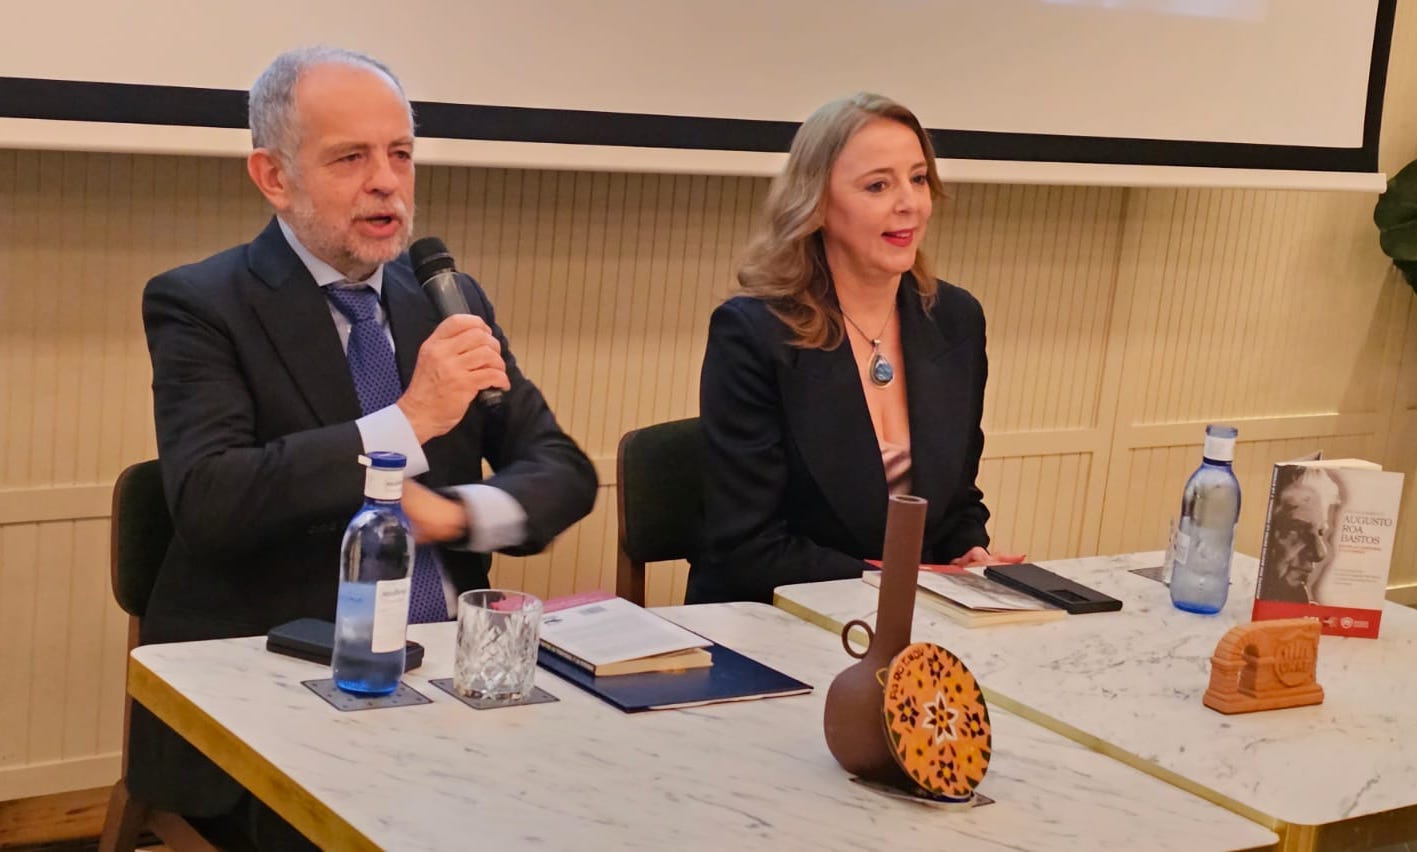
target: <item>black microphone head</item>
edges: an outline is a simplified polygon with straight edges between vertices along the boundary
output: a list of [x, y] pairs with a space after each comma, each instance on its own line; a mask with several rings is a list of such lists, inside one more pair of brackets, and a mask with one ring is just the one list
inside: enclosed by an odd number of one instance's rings
[[455, 270], [455, 263], [446, 246], [440, 238], [430, 236], [415, 241], [409, 248], [410, 259], [418, 281], [425, 282], [439, 272]]

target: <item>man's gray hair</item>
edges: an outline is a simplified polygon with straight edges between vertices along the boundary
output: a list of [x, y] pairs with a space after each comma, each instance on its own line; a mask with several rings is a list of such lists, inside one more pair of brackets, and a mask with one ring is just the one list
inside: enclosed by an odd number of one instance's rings
[[399, 80], [387, 66], [366, 54], [346, 49], [326, 46], [313, 46], [293, 49], [278, 55], [251, 86], [248, 98], [248, 119], [254, 147], [272, 150], [289, 169], [296, 165], [295, 155], [300, 143], [300, 130], [295, 103], [295, 88], [301, 77], [307, 70], [320, 65], [335, 63], [369, 70], [384, 75], [393, 85], [409, 108], [410, 126], [413, 122], [412, 108]]

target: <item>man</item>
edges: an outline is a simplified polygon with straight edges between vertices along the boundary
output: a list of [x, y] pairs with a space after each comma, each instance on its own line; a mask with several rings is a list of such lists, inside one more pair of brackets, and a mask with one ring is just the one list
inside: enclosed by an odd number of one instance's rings
[[[481, 287], [463, 275], [459, 279], [472, 314], [442, 319], [419, 287], [406, 258], [414, 207], [413, 123], [410, 105], [392, 72], [367, 55], [314, 47], [283, 54], [263, 73], [250, 92], [250, 177], [274, 208], [277, 217], [250, 243], [154, 278], [144, 291], [143, 312], [151, 357], [158, 451], [176, 535], [155, 584], [144, 621], [144, 643], [258, 634], [302, 615], [333, 619], [337, 594], [339, 544], [344, 526], [362, 502], [361, 452], [394, 449], [409, 458], [403, 505], [422, 546], [413, 575], [412, 620], [447, 620], [459, 591], [487, 586], [489, 552], [535, 553], [591, 509], [597, 485], [593, 467], [575, 443], [560, 430], [542, 395], [519, 371]], [[144, 712], [135, 714], [129, 781], [136, 794], [190, 815], [207, 816], [229, 812], [243, 796], [238, 787]], [[484, 388], [504, 391], [500, 406], [473, 401]], [[480, 483], [483, 458], [495, 475]]]
[[1265, 569], [1261, 579], [1260, 598], [1297, 603], [1315, 603], [1314, 590], [1327, 567], [1332, 553], [1332, 541], [1342, 500], [1340, 487], [1327, 470], [1295, 466], [1281, 468], [1281, 479], [1276, 485], [1265, 551]]

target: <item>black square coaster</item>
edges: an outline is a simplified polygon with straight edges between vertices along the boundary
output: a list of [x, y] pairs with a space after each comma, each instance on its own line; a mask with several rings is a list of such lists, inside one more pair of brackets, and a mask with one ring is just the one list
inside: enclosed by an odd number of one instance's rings
[[1142, 568], [1130, 569], [1130, 573], [1167, 585], [1164, 575], [1165, 565], [1161, 566], [1154, 566]]
[[881, 795], [944, 810], [966, 810], [995, 803], [993, 799], [976, 791], [967, 801], [934, 796], [923, 789], [906, 789], [871, 781], [855, 776], [850, 776], [852, 781]]
[[557, 697], [539, 687], [533, 687], [532, 693], [515, 702], [505, 702], [488, 699], [481, 699], [464, 696], [457, 693], [454, 687], [452, 678], [431, 679], [430, 683], [467, 705], [479, 710], [547, 703], [560, 701]]
[[338, 710], [345, 712], [349, 711], [430, 704], [430, 699], [401, 682], [393, 693], [378, 697], [362, 697], [339, 691], [331, 677], [326, 679], [302, 681], [301, 683]]

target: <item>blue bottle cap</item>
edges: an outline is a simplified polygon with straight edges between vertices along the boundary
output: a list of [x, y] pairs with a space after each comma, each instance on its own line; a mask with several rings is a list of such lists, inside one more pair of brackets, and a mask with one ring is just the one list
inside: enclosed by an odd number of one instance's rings
[[403, 470], [406, 466], [406, 458], [402, 453], [383, 451], [375, 451], [360, 456], [359, 460], [362, 465], [382, 470]]

